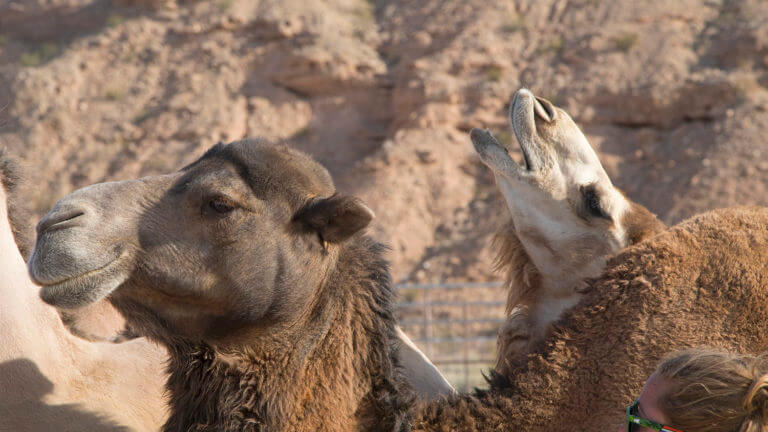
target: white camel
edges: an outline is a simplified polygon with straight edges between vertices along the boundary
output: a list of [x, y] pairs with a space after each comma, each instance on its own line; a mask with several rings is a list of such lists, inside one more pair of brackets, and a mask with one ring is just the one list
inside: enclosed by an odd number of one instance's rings
[[647, 209], [627, 199], [612, 183], [586, 138], [566, 112], [524, 88], [515, 93], [510, 109], [510, 123], [523, 154], [523, 165], [516, 163], [505, 148], [487, 131], [472, 129], [471, 139], [481, 159], [493, 172], [497, 183], [507, 203], [511, 218], [495, 239], [499, 252], [496, 266], [506, 271], [509, 287], [507, 306], [508, 320], [499, 332], [498, 371], [503, 374], [520, 362], [546, 334], [549, 324], [581, 299], [580, 289], [588, 278], [599, 276], [605, 267], [607, 258], [629, 245], [634, 244], [664, 229], [664, 225]]

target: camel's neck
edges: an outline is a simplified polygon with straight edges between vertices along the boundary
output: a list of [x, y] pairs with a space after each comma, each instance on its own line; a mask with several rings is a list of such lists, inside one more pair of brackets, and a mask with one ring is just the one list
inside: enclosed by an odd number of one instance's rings
[[[203, 344], [177, 344], [171, 347], [168, 388], [171, 398], [171, 416], [164, 431], [185, 431], [201, 425], [223, 431], [258, 430], [262, 431], [369, 430], [384, 422], [392, 430], [406, 418], [410, 392], [404, 386], [395, 367], [392, 349], [395, 324], [392, 314], [392, 293], [387, 266], [380, 256], [379, 246], [363, 238], [367, 250], [342, 252], [338, 264], [344, 271], [336, 271], [317, 293], [317, 299], [303, 324], [283, 333], [276, 332], [259, 338], [236, 352], [225, 353]], [[370, 256], [375, 259], [361, 260], [360, 256]]]
[[[553, 300], [555, 309], [561, 309], [560, 306], [572, 303], [574, 298], [579, 298], [576, 292], [586, 279], [599, 276], [605, 267], [608, 259], [623, 249], [651, 237], [665, 229], [665, 225], [643, 206], [627, 200], [627, 209], [616, 222], [621, 235], [614, 238], [606, 234], [604, 243], [592, 242], [591, 246], [576, 243], [567, 249], [565, 254], [560, 251], [553, 251], [551, 246], [541, 248], [530, 235], [523, 241], [516, 229], [514, 222], [510, 220], [496, 236], [494, 243], [499, 252], [496, 262], [497, 269], [506, 271], [510, 290], [510, 296], [507, 307], [509, 312], [519, 302], [528, 302], [544, 297]], [[547, 245], [546, 239], [540, 240]]]

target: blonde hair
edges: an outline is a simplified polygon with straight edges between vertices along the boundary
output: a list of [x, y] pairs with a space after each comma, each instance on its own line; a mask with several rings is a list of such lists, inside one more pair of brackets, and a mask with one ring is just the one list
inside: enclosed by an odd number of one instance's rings
[[768, 432], [768, 359], [766, 355], [758, 356], [737, 354], [714, 350], [692, 349], [672, 354], [663, 360], [655, 372], [670, 384], [657, 403], [669, 421], [669, 425], [687, 432]]

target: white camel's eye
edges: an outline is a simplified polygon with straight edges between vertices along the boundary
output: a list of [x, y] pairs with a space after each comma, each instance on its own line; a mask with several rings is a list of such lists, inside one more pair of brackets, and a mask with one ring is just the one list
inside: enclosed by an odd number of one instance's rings
[[588, 210], [594, 215], [597, 216], [601, 213], [599, 197], [593, 192], [587, 194], [585, 198]]
[[591, 184], [586, 186], [582, 186], [581, 190], [584, 202], [584, 206], [589, 216], [600, 218], [611, 219], [609, 213], [608, 215], [602, 206], [600, 196], [594, 184]]
[[213, 211], [218, 214], [222, 214], [222, 215], [230, 213], [234, 210], [234, 206], [227, 201], [221, 198], [213, 198], [208, 203], [208, 207]]

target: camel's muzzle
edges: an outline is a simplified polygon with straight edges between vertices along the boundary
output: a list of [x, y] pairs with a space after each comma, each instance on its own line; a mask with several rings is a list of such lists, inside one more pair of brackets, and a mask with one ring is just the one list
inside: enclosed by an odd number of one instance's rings
[[545, 156], [540, 139], [538, 139], [536, 122], [537, 118], [541, 121], [551, 123], [555, 120], [556, 114], [554, 107], [549, 101], [536, 97], [529, 89], [520, 89], [515, 94], [510, 107], [510, 121], [524, 157], [525, 168], [530, 171], [536, 171], [542, 167]]

